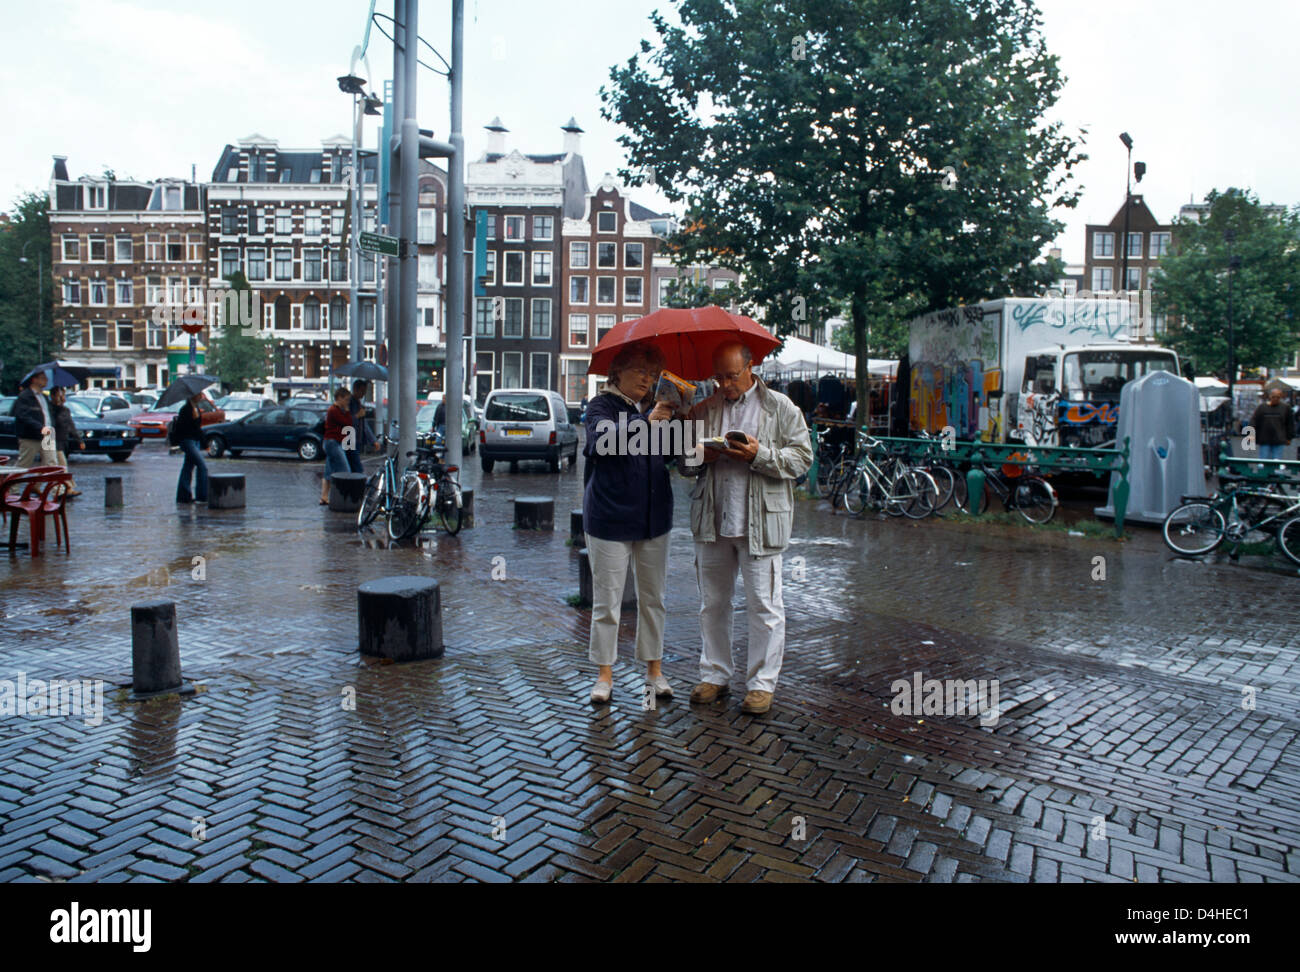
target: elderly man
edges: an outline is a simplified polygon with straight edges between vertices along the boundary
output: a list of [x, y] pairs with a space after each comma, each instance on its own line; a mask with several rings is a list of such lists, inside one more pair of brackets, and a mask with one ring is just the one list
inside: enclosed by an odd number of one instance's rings
[[793, 482], [807, 471], [812, 461], [810, 436], [802, 413], [789, 398], [772, 390], [752, 374], [751, 350], [739, 342], [721, 346], [714, 356], [716, 392], [690, 409], [688, 419], [702, 421], [705, 436], [721, 436], [732, 430], [744, 433], [744, 439], [725, 449], [704, 448], [705, 470], [692, 489], [690, 522], [695, 542], [702, 636], [700, 682], [691, 693], [692, 703], [710, 703], [728, 694], [732, 670], [732, 602], [737, 572], [743, 576], [747, 605], [749, 638], [744, 712], [757, 715], [769, 711], [779, 675], [785, 643], [785, 616], [782, 595], [782, 552], [789, 543], [793, 517]]
[[19, 446], [18, 466], [28, 468], [39, 465], [44, 466], [58, 465], [53, 413], [49, 402], [43, 392], [49, 378], [44, 371], [37, 371], [28, 377], [15, 403], [13, 412]]
[[1251, 424], [1255, 428], [1260, 460], [1284, 460], [1284, 452], [1295, 434], [1293, 414], [1289, 406], [1283, 403], [1283, 393], [1281, 387], [1274, 387], [1270, 391], [1266, 402], [1259, 405], [1253, 413]]

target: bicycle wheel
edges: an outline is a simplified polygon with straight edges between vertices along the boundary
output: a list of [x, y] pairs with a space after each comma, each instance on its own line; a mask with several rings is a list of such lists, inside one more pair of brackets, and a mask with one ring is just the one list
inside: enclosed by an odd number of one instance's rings
[[1181, 505], [1173, 510], [1165, 520], [1162, 530], [1165, 542], [1174, 552], [1183, 556], [1199, 556], [1210, 552], [1221, 544], [1225, 536], [1226, 524], [1222, 513], [1207, 501], [1196, 501]]
[[1037, 477], [1023, 477], [1013, 488], [1013, 498], [1016, 509], [1027, 521], [1037, 524], [1045, 524], [1053, 518], [1056, 507], [1055, 493], [1046, 481]]
[[953, 482], [953, 489], [951, 500], [955, 509], [964, 511], [967, 506], [968, 494], [966, 474], [962, 469], [945, 466], [943, 468], [949, 469]]
[[363, 529], [369, 525], [378, 514], [382, 506], [385, 489], [385, 476], [382, 469], [370, 477], [367, 481], [357, 516], [357, 524], [358, 530]]
[[857, 470], [855, 475], [852, 475], [848, 482], [842, 485], [842, 502], [845, 509], [852, 514], [856, 515], [862, 513], [867, 504], [870, 491], [870, 483], [865, 470]]
[[938, 492], [934, 479], [922, 469], [904, 469], [892, 484], [890, 500], [899, 507], [904, 515], [913, 519], [921, 519], [934, 512]]
[[459, 485], [448, 479], [444, 479], [439, 485], [436, 502], [438, 515], [443, 527], [449, 535], [456, 535], [462, 527], [462, 506], [457, 502], [459, 491]]
[[1278, 542], [1282, 551], [1292, 562], [1300, 564], [1300, 516], [1296, 516], [1284, 522], [1278, 530]]
[[836, 483], [836, 474], [839, 464], [833, 455], [819, 456], [818, 474], [814, 483], [815, 495], [819, 498], [828, 498]]
[[847, 459], [842, 459], [832, 464], [828, 482], [828, 488], [826, 496], [831, 502], [832, 508], [837, 504], [852, 480], [857, 465], [852, 461]]
[[409, 538], [417, 532], [427, 515], [427, 500], [424, 494], [424, 485], [418, 477], [410, 476], [403, 481], [401, 494], [396, 499], [388, 520], [388, 532], [391, 539], [398, 540]]
[[937, 488], [937, 496], [934, 506], [934, 513], [944, 509], [953, 499], [955, 488], [955, 476], [949, 468], [942, 465], [935, 464], [924, 467], [924, 471], [930, 475]]

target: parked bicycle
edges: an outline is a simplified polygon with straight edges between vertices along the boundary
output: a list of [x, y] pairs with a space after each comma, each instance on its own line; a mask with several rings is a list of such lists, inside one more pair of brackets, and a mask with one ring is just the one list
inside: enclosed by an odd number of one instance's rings
[[447, 465], [442, 462], [446, 449], [440, 436], [433, 436], [422, 440], [415, 451], [407, 454], [415, 460], [403, 473], [398, 493], [388, 517], [388, 531], [390, 538], [397, 540], [406, 539], [418, 533], [435, 513], [444, 530], [450, 535], [455, 535], [461, 529], [463, 512], [461, 488], [455, 476], [460, 467]]
[[397, 442], [385, 433], [380, 436], [380, 443], [385, 453], [385, 457], [378, 470], [367, 480], [357, 518], [358, 530], [366, 528], [381, 514], [387, 519], [398, 497], [397, 487], [400, 481], [396, 463], [396, 450]]
[[[1010, 475], [1003, 469], [981, 464], [986, 477], [986, 486], [998, 496], [1007, 512], [1016, 511], [1030, 523], [1043, 524], [1050, 522], [1054, 515], [1058, 504], [1057, 493], [1046, 479], [1026, 468], [1017, 470], [1017, 475]], [[989, 504], [987, 490], [973, 500], [976, 515], [986, 512]]]
[[1227, 480], [1211, 497], [1183, 497], [1182, 503], [1171, 512], [1164, 522], [1162, 531], [1166, 544], [1179, 556], [1194, 557], [1210, 553], [1226, 541], [1232, 545], [1231, 555], [1235, 558], [1240, 547], [1254, 536], [1274, 536], [1284, 556], [1300, 565], [1300, 499], [1276, 487], [1246, 485]]
[[855, 459], [845, 459], [836, 464], [832, 477], [830, 498], [833, 507], [840, 502], [849, 513], [861, 514], [869, 504], [882, 509], [889, 515], [921, 519], [935, 511], [938, 498], [938, 489], [933, 478], [927, 473], [887, 453], [881, 441], [858, 431], [859, 456]]

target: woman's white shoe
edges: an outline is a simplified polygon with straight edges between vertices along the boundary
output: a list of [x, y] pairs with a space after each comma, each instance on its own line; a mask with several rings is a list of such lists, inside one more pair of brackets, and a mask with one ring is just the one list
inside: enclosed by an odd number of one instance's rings
[[594, 704], [604, 704], [609, 702], [612, 695], [612, 682], [608, 680], [599, 680], [598, 678], [591, 692], [591, 702]]
[[652, 685], [654, 689], [656, 697], [661, 698], [672, 698], [673, 694], [672, 687], [662, 673], [652, 678], [647, 677], [647, 684]]

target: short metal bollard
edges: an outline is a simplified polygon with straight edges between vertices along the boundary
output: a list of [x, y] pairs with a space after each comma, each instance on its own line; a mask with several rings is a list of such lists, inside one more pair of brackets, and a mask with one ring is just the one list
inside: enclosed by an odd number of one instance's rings
[[474, 517], [474, 490], [471, 488], [461, 489], [462, 503], [462, 520], [461, 524], [462, 528], [469, 528], [475, 526]]
[[554, 529], [554, 499], [547, 497], [516, 497], [514, 501], [514, 524], [516, 529], [550, 531]]
[[570, 533], [571, 545], [576, 548], [582, 548], [585, 544], [585, 539], [583, 521], [583, 513], [582, 509], [571, 510]]
[[246, 491], [244, 474], [221, 474], [209, 474], [209, 499], [208, 504], [210, 509], [233, 509], [244, 508]]
[[116, 508], [124, 505], [122, 476], [105, 476], [105, 508]]
[[368, 476], [363, 473], [346, 472], [333, 474], [330, 479], [328, 505], [330, 510], [336, 512], [354, 513], [360, 508]]
[[358, 590], [359, 651], [362, 655], [402, 662], [441, 658], [444, 653], [439, 584], [431, 578], [418, 576], [393, 576], [363, 583]]
[[182, 682], [177, 632], [175, 602], [159, 600], [131, 605], [133, 680], [132, 700], [140, 700], [171, 693], [194, 695], [194, 688]]

